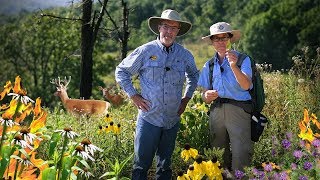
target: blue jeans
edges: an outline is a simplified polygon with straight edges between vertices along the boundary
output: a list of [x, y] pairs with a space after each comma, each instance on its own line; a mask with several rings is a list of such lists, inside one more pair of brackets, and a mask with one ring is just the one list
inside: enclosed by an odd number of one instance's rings
[[156, 155], [157, 168], [156, 173], [156, 180], [168, 180], [172, 179], [171, 161], [171, 157], [173, 153], [175, 146], [175, 142], [177, 135], [179, 129], [180, 123], [177, 123], [174, 127], [170, 129], [166, 129], [159, 127], [153, 125], [144, 120], [139, 119], [137, 123], [136, 129], [136, 133], [134, 145], [134, 152], [135, 152], [133, 169], [132, 176], [132, 180], [147, 180], [147, 175], [148, 171], [152, 164], [154, 156]]

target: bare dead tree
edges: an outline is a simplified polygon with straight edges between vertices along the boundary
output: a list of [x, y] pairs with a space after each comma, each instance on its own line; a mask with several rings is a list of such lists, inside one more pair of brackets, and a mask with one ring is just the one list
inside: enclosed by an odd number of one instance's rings
[[129, 15], [130, 9], [128, 8], [128, 4], [127, 0], [121, 0], [122, 12], [122, 20], [121, 18], [122, 27], [119, 26], [107, 9], [105, 10], [108, 18], [111, 22], [113, 26], [113, 29], [110, 30], [110, 29], [107, 31], [116, 31], [116, 37], [115, 39], [119, 42], [120, 46], [120, 58], [123, 59], [127, 56], [128, 48], [128, 43], [130, 31], [129, 30]]
[[118, 33], [118, 38], [117, 38], [120, 43], [121, 51], [121, 57], [122, 59], [126, 57], [128, 49], [127, 44], [128, 44], [129, 32], [128, 20], [129, 16], [128, 2], [126, 0], [122, 0], [121, 2], [123, 18], [122, 21], [122, 30], [118, 27], [117, 23], [113, 20], [106, 8], [107, 6], [108, 0], [98, 0], [101, 6], [99, 13], [94, 12], [92, 17], [93, 5], [93, 0], [82, 0], [82, 19], [72, 18], [66, 18], [48, 14], [40, 14], [44, 17], [45, 16], [52, 18], [58, 18], [64, 20], [73, 20], [80, 21], [82, 25], [81, 28], [81, 53], [80, 92], [80, 97], [84, 99], [88, 99], [92, 96], [93, 68], [93, 55], [94, 47], [99, 29], [105, 13], [106, 13], [109, 19]]

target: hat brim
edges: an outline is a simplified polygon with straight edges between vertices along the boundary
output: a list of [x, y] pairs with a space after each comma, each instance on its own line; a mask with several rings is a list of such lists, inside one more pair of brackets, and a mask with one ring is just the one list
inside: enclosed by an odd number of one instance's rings
[[207, 42], [211, 43], [211, 39], [210, 38], [211, 36], [220, 34], [229, 33], [233, 34], [233, 37], [230, 39], [231, 43], [235, 42], [239, 40], [241, 36], [241, 34], [240, 30], [231, 30], [233, 31], [222, 32], [211, 34], [207, 36], [202, 37], [202, 41], [203, 40]]
[[177, 36], [181, 36], [185, 34], [191, 29], [192, 25], [192, 24], [186, 21], [180, 21], [169, 19], [157, 17], [150, 17], [148, 20], [148, 24], [151, 31], [156, 34], [157, 34], [158, 36], [159, 32], [158, 26], [161, 20], [166, 20], [175, 21], [180, 23], [180, 29], [177, 35]]

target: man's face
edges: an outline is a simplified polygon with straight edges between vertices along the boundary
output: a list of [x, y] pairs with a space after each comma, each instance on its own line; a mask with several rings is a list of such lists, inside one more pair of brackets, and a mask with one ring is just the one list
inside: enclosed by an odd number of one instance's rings
[[163, 45], [167, 47], [171, 46], [173, 43], [180, 29], [180, 23], [175, 21], [165, 20], [163, 21], [162, 21], [158, 27], [160, 34], [160, 40]]

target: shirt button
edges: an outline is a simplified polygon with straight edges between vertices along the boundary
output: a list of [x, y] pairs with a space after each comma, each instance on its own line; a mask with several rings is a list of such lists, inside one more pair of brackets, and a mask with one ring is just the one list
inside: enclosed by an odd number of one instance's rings
[[168, 104], [163, 104], [166, 105]]
[[167, 94], [167, 92], [164, 93]]

